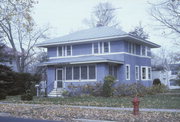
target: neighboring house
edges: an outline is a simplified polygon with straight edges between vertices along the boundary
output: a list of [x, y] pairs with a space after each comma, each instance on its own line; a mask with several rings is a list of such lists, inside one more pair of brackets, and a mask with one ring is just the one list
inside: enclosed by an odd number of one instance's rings
[[18, 71], [17, 68], [16, 62], [13, 55], [14, 53], [13, 54], [13, 49], [5, 45], [2, 51], [4, 51], [4, 52], [6, 55], [7, 56], [3, 58], [6, 58], [4, 60], [6, 61], [0, 62], [0, 64], [5, 65], [9, 67], [11, 67], [12, 70], [17, 72]]
[[153, 68], [152, 73], [152, 77], [153, 81], [155, 79], [160, 79], [161, 83], [162, 83], [168, 87], [170, 89], [179, 89], [180, 87], [179, 85], [178, 87], [178, 85], [175, 80], [176, 80], [178, 73], [180, 73], [180, 64], [171, 64], [169, 65], [170, 69], [170, 70], [161, 69], [155, 68]]
[[43, 65], [47, 67], [47, 91], [49, 94], [49, 96], [58, 95], [58, 92], [54, 91], [61, 91], [62, 88], [67, 89], [70, 84], [76, 85], [93, 84], [97, 82], [103, 82], [105, 76], [110, 75], [115, 76], [117, 84], [124, 83], [134, 83], [139, 82], [148, 87], [152, 85], [151, 70], [151, 48], [156, 48], [161, 47], [156, 44], [149, 41], [138, 38], [128, 34], [119, 29], [112, 27], [97, 27], [72, 33], [68, 35], [39, 43], [37, 46], [47, 48], [49, 60], [48, 62], [44, 62]]

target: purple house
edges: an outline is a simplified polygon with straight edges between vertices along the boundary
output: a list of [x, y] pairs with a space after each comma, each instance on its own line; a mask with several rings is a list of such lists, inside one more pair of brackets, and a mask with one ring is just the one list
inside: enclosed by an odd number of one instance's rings
[[114, 76], [116, 79], [116, 83], [120, 84], [123, 83], [132, 83], [139, 82], [148, 87], [152, 85], [151, 70], [151, 48], [156, 48], [161, 47], [156, 44], [149, 41], [138, 38], [120, 30], [113, 27], [97, 27], [72, 33], [61, 37], [49, 40], [43, 42], [38, 44], [37, 46], [47, 48], [49, 60], [48, 62], [44, 62], [43, 65], [47, 66], [47, 89], [49, 96], [60, 95], [62, 89], [66, 89], [71, 84], [75, 85], [94, 84], [97, 82], [103, 82], [105, 76], [110, 75]]

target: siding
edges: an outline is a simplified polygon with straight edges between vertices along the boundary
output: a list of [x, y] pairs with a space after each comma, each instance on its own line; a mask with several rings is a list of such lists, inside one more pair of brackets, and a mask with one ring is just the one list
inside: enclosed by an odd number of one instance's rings
[[111, 52], [124, 52], [124, 41], [118, 40], [120, 41], [112, 41], [110, 42], [111, 48]]
[[57, 47], [49, 47], [48, 49], [47, 47], [48, 57], [56, 57], [57, 55]]
[[72, 45], [72, 54], [73, 56], [77, 55], [81, 55], [92, 54], [92, 43], [87, 43], [89, 44], [84, 44]]

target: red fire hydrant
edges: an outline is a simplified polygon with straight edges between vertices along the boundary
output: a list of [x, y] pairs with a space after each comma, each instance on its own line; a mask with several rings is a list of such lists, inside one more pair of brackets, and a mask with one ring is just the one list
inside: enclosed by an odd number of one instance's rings
[[135, 96], [132, 102], [133, 104], [133, 113], [134, 115], [138, 115], [139, 113], [139, 104], [140, 102], [137, 96]]

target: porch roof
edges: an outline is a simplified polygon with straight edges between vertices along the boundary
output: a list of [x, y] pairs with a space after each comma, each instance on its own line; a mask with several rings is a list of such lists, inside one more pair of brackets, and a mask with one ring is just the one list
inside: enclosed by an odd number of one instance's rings
[[65, 58], [53, 59], [52, 61], [52, 59], [47, 62], [44, 62], [39, 65], [42, 66], [55, 65], [59, 65], [74, 64], [80, 64], [95, 63], [110, 63], [123, 64], [123, 61], [114, 60], [103, 57], [91, 56], [92, 57], [86, 56], [84, 57], [77, 57]]

